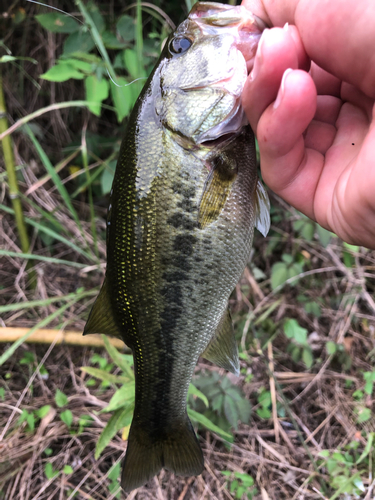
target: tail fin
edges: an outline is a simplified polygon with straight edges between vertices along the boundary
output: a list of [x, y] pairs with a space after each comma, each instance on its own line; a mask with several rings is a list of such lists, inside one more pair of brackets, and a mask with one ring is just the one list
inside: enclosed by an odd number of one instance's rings
[[190, 421], [186, 415], [186, 420], [180, 424], [169, 429], [163, 430], [164, 436], [157, 440], [152, 438], [148, 434], [147, 429], [140, 428], [134, 420], [130, 431], [127, 450], [123, 466], [121, 484], [124, 491], [128, 492], [145, 484], [160, 471], [163, 467], [181, 476], [188, 476], [199, 475], [203, 471], [204, 465], [203, 454]]

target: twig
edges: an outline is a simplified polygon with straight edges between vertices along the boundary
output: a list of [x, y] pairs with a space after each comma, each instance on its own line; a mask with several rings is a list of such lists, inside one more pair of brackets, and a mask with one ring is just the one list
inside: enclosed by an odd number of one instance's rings
[[275, 434], [275, 440], [278, 445], [280, 443], [279, 428], [279, 423], [277, 413], [277, 402], [274, 375], [273, 377], [274, 370], [273, 355], [272, 342], [269, 342], [268, 345], [269, 370], [270, 374], [269, 378], [271, 398], [272, 404], [272, 412]]
[[[94, 347], [104, 347], [104, 343], [100, 336], [95, 334], [83, 336], [82, 332], [70, 331], [63, 331], [52, 329], [38, 329], [26, 339], [26, 342], [34, 343], [51, 344], [53, 343]], [[0, 328], [0, 342], [14, 342], [19, 339], [29, 331], [29, 328], [16, 328], [7, 327], [3, 328]], [[110, 338], [109, 340], [112, 345], [119, 349], [123, 349], [124, 344], [120, 339]]]

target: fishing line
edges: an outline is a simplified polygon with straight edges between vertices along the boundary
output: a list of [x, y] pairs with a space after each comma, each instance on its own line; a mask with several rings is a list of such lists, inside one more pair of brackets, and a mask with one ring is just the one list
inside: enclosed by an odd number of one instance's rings
[[[50, 9], [55, 10], [64, 14], [74, 19], [78, 22], [84, 26], [85, 26], [85, 23], [83, 22], [75, 16], [71, 14], [53, 6], [51, 6], [35, 0], [27, 0], [28, 2], [36, 4], [47, 7]], [[106, 66], [106, 71], [109, 78], [113, 84], [119, 88], [123, 88], [128, 86], [140, 80], [145, 80], [148, 78], [146, 77], [140, 77], [126, 84], [120, 85], [113, 79], [107, 67]], [[103, 62], [105, 63], [105, 61], [100, 49], [95, 41], [93, 37], [92, 37], [94, 41], [96, 47], [101, 57]], [[88, 25], [87, 27], [91, 34], [90, 28]]]
[[73, 15], [69, 13], [57, 8], [53, 6], [48, 5], [41, 2], [39, 2], [35, 0], [27, 0], [28, 2], [36, 4], [47, 7], [50, 9], [52, 9], [60, 12], [70, 17], [71, 17], [77, 21], [81, 24], [84, 25], [84, 23], [79, 19]]

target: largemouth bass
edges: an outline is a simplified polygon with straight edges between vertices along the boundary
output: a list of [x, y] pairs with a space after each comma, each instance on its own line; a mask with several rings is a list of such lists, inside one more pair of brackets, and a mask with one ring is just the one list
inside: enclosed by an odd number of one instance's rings
[[204, 466], [203, 455], [186, 410], [187, 392], [199, 355], [232, 372], [239, 374], [238, 352], [227, 302], [249, 259], [255, 225], [265, 235], [269, 227], [269, 204], [267, 196], [258, 179], [254, 138], [241, 106], [241, 92], [264, 25], [243, 8], [204, 2], [195, 5], [188, 17], [168, 39], [161, 55], [134, 108], [121, 149], [110, 198], [107, 233], [107, 266], [105, 280], [89, 317], [84, 333], [103, 333], [121, 338], [133, 350], [135, 378], [135, 407], [122, 474], [122, 485], [126, 492], [143, 485], [164, 467], [178, 475], [187, 476], [200, 474]]

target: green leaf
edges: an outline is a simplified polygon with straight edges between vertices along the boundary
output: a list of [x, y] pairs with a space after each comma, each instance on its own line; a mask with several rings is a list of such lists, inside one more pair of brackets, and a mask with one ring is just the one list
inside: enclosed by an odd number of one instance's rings
[[38, 22], [46, 29], [52, 32], [59, 33], [72, 33], [78, 30], [80, 26], [76, 20], [71, 17], [61, 13], [53, 12], [54, 13], [40, 14], [35, 16]]
[[234, 476], [242, 481], [245, 486], [250, 487], [254, 485], [254, 479], [246, 473], [234, 472]]
[[315, 302], [307, 302], [304, 304], [304, 308], [306, 312], [306, 313], [311, 314], [318, 318], [321, 316], [321, 310], [319, 304]]
[[326, 466], [329, 473], [331, 475], [336, 472], [340, 470], [340, 468], [338, 465], [337, 461], [331, 458], [329, 458], [326, 463]]
[[322, 246], [326, 248], [330, 242], [332, 238], [332, 236], [335, 236], [331, 232], [325, 229], [318, 224], [316, 224], [316, 229], [320, 243], [322, 244]]
[[270, 391], [264, 391], [258, 396], [258, 400], [259, 404], [261, 404], [262, 407], [269, 407], [271, 404], [272, 398], [271, 400], [271, 395]]
[[119, 34], [120, 34], [124, 41], [129, 42], [133, 41], [135, 37], [135, 26], [133, 18], [127, 15], [122, 15], [124, 16], [121, 16], [117, 23], [116, 28]]
[[103, 431], [100, 436], [97, 443], [95, 453], [95, 459], [97, 460], [102, 452], [119, 430], [126, 426], [130, 425], [132, 419], [133, 411], [133, 407], [129, 407], [117, 410], [111, 417]]
[[125, 373], [129, 376], [129, 379], [134, 379], [134, 374], [131, 368], [131, 362], [128, 360], [132, 360], [132, 356], [126, 355], [121, 354], [109, 341], [108, 337], [105, 335], [100, 335], [103, 341], [106, 349], [109, 355], [112, 359], [115, 364]]
[[[290, 266], [288, 270], [288, 277], [287, 279], [293, 278], [293, 277], [297, 276], [303, 272], [303, 264], [299, 263], [292, 263], [294, 264]], [[298, 281], [299, 280], [295, 280], [290, 284], [294, 286]]]
[[36, 415], [41, 419], [45, 417], [49, 412], [51, 408], [51, 406], [49, 405], [45, 405], [36, 411]]
[[22, 358], [19, 362], [19, 364], [23, 365], [24, 364], [28, 365], [28, 364], [32, 365], [35, 361], [35, 357], [33, 353], [29, 352], [25, 352]]
[[133, 381], [132, 382], [125, 384], [115, 392], [110, 401], [107, 407], [102, 410], [101, 409], [101, 413], [114, 411], [125, 406], [127, 407], [134, 402], [135, 396], [135, 385]]
[[306, 241], [312, 241], [314, 236], [315, 228], [315, 224], [313, 221], [307, 220], [305, 222], [301, 228], [300, 233]]
[[70, 64], [72, 66], [76, 69], [82, 72], [87, 73], [92, 73], [93, 69], [92, 63], [78, 58], [72, 57], [73, 58], [60, 59], [58, 62]]
[[358, 413], [357, 421], [358, 423], [362, 423], [368, 421], [371, 417], [371, 409], [369, 408], [361, 408]]
[[355, 253], [359, 253], [360, 249], [360, 247], [356, 245], [352, 245], [345, 242], [343, 242], [343, 246], [349, 250], [351, 252]]
[[329, 457], [330, 455], [330, 451], [328, 450], [323, 450], [319, 452], [318, 455], [324, 457]]
[[92, 367], [87, 366], [85, 367], [81, 367], [81, 370], [87, 373], [92, 376], [104, 381], [115, 384], [121, 384], [125, 383], [129, 381], [129, 378], [123, 376], [119, 376], [111, 374], [104, 370]]
[[103, 78], [100, 80], [94, 75], [89, 75], [85, 80], [86, 100], [89, 102], [88, 107], [91, 112], [96, 116], [100, 116], [101, 112], [101, 105], [102, 101], [108, 97], [109, 93], [109, 85], [107, 80]]
[[368, 383], [367, 381], [364, 388], [364, 392], [369, 395], [371, 395], [373, 391], [373, 383], [372, 381], [368, 381]]
[[217, 412], [221, 410], [224, 400], [224, 395], [219, 393], [215, 397], [211, 399], [211, 405], [213, 410]]
[[100, 12], [98, 6], [93, 3], [89, 4], [88, 5], [88, 11], [99, 33], [101, 33], [105, 28], [105, 22], [103, 17]]
[[332, 355], [336, 353], [337, 349], [337, 347], [336, 343], [332, 341], [328, 341], [326, 344], [326, 351], [328, 355]]
[[2, 55], [4, 56], [0, 57], [0, 63], [12, 62], [13, 61], [17, 60], [17, 57], [12, 56], [8, 55]]
[[308, 347], [304, 347], [302, 351], [302, 359], [308, 369], [313, 365], [314, 358], [313, 357], [311, 349]]
[[346, 461], [342, 453], [338, 452], [334, 452], [332, 455], [332, 458], [336, 460], [337, 462], [342, 463], [346, 463]]
[[301, 348], [297, 346], [296, 347], [295, 343], [291, 351], [291, 356], [293, 361], [298, 362], [300, 362], [299, 361], [301, 357]]
[[117, 82], [119, 86], [115, 85], [111, 80], [110, 85], [110, 90], [112, 99], [116, 109], [117, 118], [119, 123], [128, 115], [130, 110], [133, 103], [132, 92], [128, 83], [123, 77], [118, 77]]
[[90, 33], [80, 29], [80, 30], [76, 32], [69, 35], [65, 41], [63, 47], [63, 55], [71, 55], [76, 54], [80, 52], [88, 53], [94, 48], [95, 44], [92, 37]]
[[288, 269], [285, 263], [281, 262], [280, 262], [273, 264], [271, 271], [271, 286], [272, 290], [274, 290], [279, 286], [283, 284], [288, 278]]
[[33, 413], [30, 413], [26, 412], [26, 421], [30, 431], [33, 432], [35, 428], [35, 417]]
[[236, 403], [239, 413], [239, 417], [240, 421], [248, 425], [250, 417], [251, 413], [251, 405], [249, 401], [244, 396]]
[[370, 452], [372, 448], [375, 433], [371, 431], [368, 435], [368, 440], [364, 449], [361, 455], [357, 461], [356, 460], [356, 465], [358, 465]]
[[207, 408], [209, 407], [209, 403], [207, 397], [198, 389], [191, 383], [190, 383], [188, 391], [188, 396], [191, 395], [202, 400]]
[[61, 408], [68, 404], [68, 400], [67, 396], [60, 390], [58, 389], [56, 390], [55, 399], [56, 405]]
[[355, 264], [355, 259], [353, 255], [345, 251], [343, 253], [343, 261], [346, 267], [350, 268], [354, 266]]
[[226, 418], [233, 428], [237, 429], [238, 427], [238, 423], [239, 417], [236, 403], [235, 402], [229, 395], [225, 395], [224, 400], [224, 413]]
[[73, 468], [69, 465], [65, 465], [63, 469], [63, 473], [66, 474], [72, 474], [73, 472]]
[[102, 194], [104, 195], [109, 193], [112, 187], [114, 176], [114, 174], [116, 163], [115, 161], [111, 161], [108, 166], [110, 168], [105, 168], [101, 176], [101, 184]]
[[125, 67], [128, 72], [132, 78], [137, 78], [141, 76], [145, 76], [140, 74], [140, 65], [138, 60], [136, 51], [131, 49], [126, 49], [124, 52], [124, 59]]
[[233, 436], [230, 434], [224, 431], [219, 427], [212, 423], [208, 418], [201, 414], [197, 412], [196, 412], [190, 408], [188, 408], [188, 414], [191, 419], [192, 420], [198, 423], [199, 423], [205, 427], [209, 430], [218, 434], [227, 440], [231, 442], [233, 441]]
[[90, 415], [88, 415], [82, 414], [84, 415], [80, 415], [79, 421], [79, 425], [83, 427], [88, 426], [90, 426], [93, 419]]
[[268, 408], [262, 407], [264, 408], [258, 408], [256, 411], [257, 414], [260, 418], [268, 420], [271, 416], [271, 412]]
[[102, 39], [104, 44], [106, 48], [118, 50], [123, 48], [127, 46], [125, 43], [118, 40], [117, 38], [112, 32], [108, 31], [104, 31], [102, 35]]
[[72, 412], [68, 409], [66, 410], [60, 414], [60, 417], [62, 421], [66, 424], [68, 428], [70, 428], [72, 424], [73, 420], [73, 416]]
[[59, 60], [57, 65], [52, 67], [45, 73], [39, 77], [50, 81], [59, 82], [63, 82], [69, 80], [70, 78], [79, 79], [83, 79], [85, 75], [79, 71], [71, 64], [67, 62]]
[[294, 259], [292, 255], [288, 254], [283, 254], [282, 257], [282, 261], [289, 265], [291, 265], [293, 263]]
[[53, 469], [53, 468], [52, 464], [48, 462], [45, 466], [45, 474], [47, 478], [47, 479], [51, 479], [59, 475], [59, 471]]
[[294, 339], [296, 343], [303, 345], [307, 345], [307, 330], [299, 325], [295, 319], [287, 319], [284, 323], [284, 332], [288, 339]]
[[112, 466], [108, 472], [107, 477], [112, 481], [116, 481], [119, 479], [121, 470], [121, 464], [119, 461], [118, 463]]

